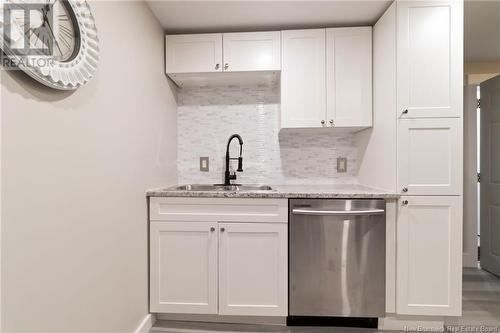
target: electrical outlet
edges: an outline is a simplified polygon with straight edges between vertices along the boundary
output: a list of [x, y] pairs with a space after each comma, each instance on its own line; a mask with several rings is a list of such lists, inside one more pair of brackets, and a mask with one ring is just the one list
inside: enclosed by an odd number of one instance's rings
[[337, 159], [337, 172], [339, 173], [343, 173], [347, 172], [347, 158], [340, 157], [338, 158]]
[[203, 172], [208, 172], [209, 170], [209, 157], [200, 157], [200, 164], [199, 162], [200, 167], [200, 171]]

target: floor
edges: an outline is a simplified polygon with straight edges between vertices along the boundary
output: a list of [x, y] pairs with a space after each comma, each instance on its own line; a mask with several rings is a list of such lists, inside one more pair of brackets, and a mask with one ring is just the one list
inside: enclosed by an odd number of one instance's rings
[[[463, 276], [463, 317], [446, 317], [445, 324], [450, 332], [488, 332], [485, 328], [492, 332], [500, 332], [500, 278], [494, 276], [484, 271], [477, 269], [470, 268], [464, 269]], [[353, 328], [313, 327], [294, 327], [272, 326], [204, 323], [163, 321], [158, 321], [149, 333], [201, 333], [205, 332], [210, 333], [254, 333], [258, 332], [271, 333], [366, 333], [385, 332], [381, 330]]]
[[462, 317], [451, 317], [446, 320], [446, 325], [457, 325], [494, 326], [498, 327], [497, 332], [500, 332], [500, 278], [497, 277], [485, 271], [478, 269], [469, 268], [464, 270], [463, 275], [463, 313]]

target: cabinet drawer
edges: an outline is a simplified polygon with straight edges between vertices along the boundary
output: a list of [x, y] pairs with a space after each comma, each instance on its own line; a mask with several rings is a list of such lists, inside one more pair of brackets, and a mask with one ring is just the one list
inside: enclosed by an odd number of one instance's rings
[[262, 199], [240, 198], [193, 198], [171, 197], [152, 197], [150, 200], [150, 221], [199, 221], [232, 222], [256, 222], [287, 223], [288, 219], [288, 199]]
[[403, 119], [399, 121], [398, 132], [398, 181], [400, 193], [408, 195], [462, 195], [462, 167], [463, 163], [462, 154], [462, 118], [430, 118], [428, 119]]

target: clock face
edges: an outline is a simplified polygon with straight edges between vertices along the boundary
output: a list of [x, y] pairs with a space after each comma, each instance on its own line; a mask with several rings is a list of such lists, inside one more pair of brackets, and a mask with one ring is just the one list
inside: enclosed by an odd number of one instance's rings
[[[6, 55], [19, 63], [18, 67], [37, 80], [53, 88], [66, 90], [75, 89], [84, 84], [92, 77], [98, 63], [98, 45], [97, 30], [88, 4], [83, 0], [50, 0], [34, 2], [29, 0], [4, 0], [8, 5], [3, 6], [4, 12], [9, 9], [10, 19], [10, 26], [3, 22], [2, 42], [0, 46]], [[45, 63], [39, 60], [47, 60]], [[9, 33], [5, 33], [6, 28]]]
[[52, 55], [56, 61], [67, 62], [73, 60], [78, 53], [80, 46], [79, 40], [80, 38], [80, 33], [75, 14], [71, 6], [67, 0], [49, 0], [46, 4], [42, 5], [39, 11], [30, 11], [30, 22], [25, 22], [25, 15], [24, 11], [18, 10], [13, 11], [13, 19], [17, 22], [24, 28], [25, 38], [28, 38], [30, 46], [34, 49], [46, 49], [48, 54]]

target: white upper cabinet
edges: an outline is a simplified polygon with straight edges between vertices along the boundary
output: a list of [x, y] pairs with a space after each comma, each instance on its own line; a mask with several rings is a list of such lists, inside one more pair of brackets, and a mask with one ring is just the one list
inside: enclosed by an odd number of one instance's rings
[[190, 73], [213, 72], [222, 72], [222, 34], [218, 33], [216, 34], [202, 34], [180, 35], [170, 35], [166, 36], [166, 73]]
[[372, 127], [372, 27], [355, 27], [353, 28], [334, 28], [326, 29], [326, 58], [327, 112], [328, 126], [343, 127]]
[[399, 120], [398, 135], [398, 181], [401, 194], [412, 195], [461, 195], [462, 191], [462, 122], [461, 118], [429, 118], [427, 119], [403, 119]]
[[222, 72], [255, 71], [279, 71], [281, 66], [281, 52], [280, 31], [273, 32], [257, 32], [214, 34], [172, 35], [166, 36], [166, 73], [171, 74], [205, 73]]
[[325, 29], [311, 29], [309, 30], [294, 30], [282, 32], [282, 65], [281, 88], [281, 128], [301, 128], [326, 127], [326, 91], [325, 50]]
[[234, 33], [223, 33], [223, 52], [224, 62], [223, 71], [279, 71], [281, 67], [281, 44], [279, 31], [271, 32], [256, 32]]
[[414, 118], [427, 117], [460, 117], [462, 113], [462, 107], [463, 43], [462, 39], [463, 19], [463, 4], [459, 1], [399, 1], [397, 5], [397, 48], [398, 62], [397, 66], [398, 88], [398, 107], [402, 117]]
[[451, 316], [461, 316], [462, 284], [462, 198], [458, 196], [421, 196], [419, 197], [402, 197], [398, 215], [397, 242], [397, 313], [409, 315]]

